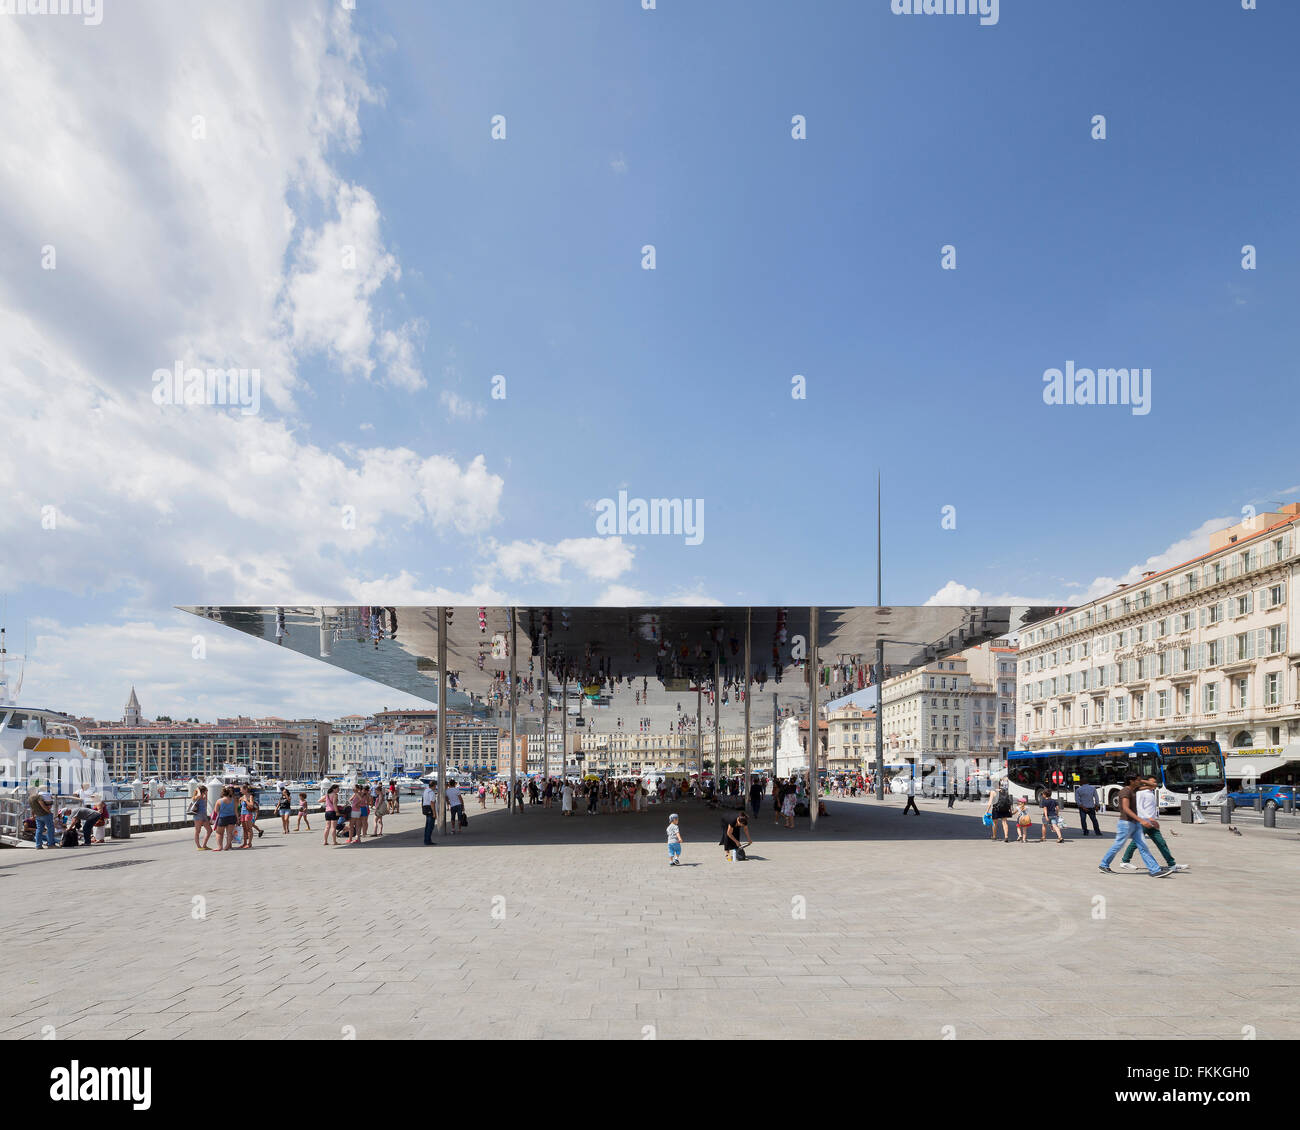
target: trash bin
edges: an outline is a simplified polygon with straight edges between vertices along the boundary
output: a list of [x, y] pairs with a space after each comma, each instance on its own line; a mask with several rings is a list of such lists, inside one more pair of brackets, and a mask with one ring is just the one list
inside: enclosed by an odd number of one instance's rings
[[1181, 823], [1190, 824], [1194, 822], [1193, 813], [1193, 806], [1190, 798], [1184, 798], [1181, 802], [1180, 808], [1181, 812]]
[[125, 839], [130, 838], [130, 813], [118, 813], [111, 816], [111, 834], [114, 839]]

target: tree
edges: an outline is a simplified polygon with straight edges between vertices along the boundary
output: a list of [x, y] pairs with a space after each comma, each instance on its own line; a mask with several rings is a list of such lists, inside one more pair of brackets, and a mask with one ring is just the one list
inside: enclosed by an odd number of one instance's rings
[[713, 764], [710, 759], [704, 759], [702, 763], [704, 771], [711, 771]]

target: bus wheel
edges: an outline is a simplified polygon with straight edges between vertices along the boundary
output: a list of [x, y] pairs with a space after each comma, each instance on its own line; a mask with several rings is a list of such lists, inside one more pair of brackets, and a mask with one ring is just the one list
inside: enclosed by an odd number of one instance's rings
[[1115, 811], [1119, 811], [1121, 807], [1120, 803], [1118, 790], [1112, 790], [1109, 794], [1107, 801], [1107, 808]]
[[1034, 804], [1041, 807], [1043, 799], [1043, 790], [1041, 786], [1036, 786], [1034, 794]]

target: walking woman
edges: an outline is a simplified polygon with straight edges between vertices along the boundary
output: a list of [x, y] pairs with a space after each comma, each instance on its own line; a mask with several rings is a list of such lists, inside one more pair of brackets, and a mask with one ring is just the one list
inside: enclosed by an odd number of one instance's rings
[[[195, 846], [197, 850], [211, 850], [206, 846], [212, 835], [213, 828], [208, 808], [207, 788], [203, 785], [199, 785], [192, 796], [189, 807], [189, 811], [193, 818]], [[200, 830], [206, 830], [206, 835], [200, 844]]]
[[794, 823], [796, 800], [796, 792], [794, 788], [790, 788], [785, 794], [780, 811], [785, 819], [785, 828], [794, 828]]
[[986, 810], [991, 818], [991, 841], [996, 842], [999, 820], [1002, 825], [1004, 842], [1010, 842], [1010, 823], [1012, 815], [1012, 804], [1006, 781], [1004, 778], [999, 784], [997, 790], [991, 793]]
[[290, 830], [289, 827], [289, 822], [292, 809], [292, 802], [290, 794], [287, 788], [282, 788], [279, 799], [277, 810], [282, 822], [282, 834], [288, 834]]
[[388, 810], [388, 800], [384, 791], [381, 786], [377, 791], [374, 806], [374, 813], [375, 822], [374, 835], [378, 836], [382, 835], [383, 819]]
[[337, 834], [338, 806], [338, 785], [333, 783], [323, 797], [322, 801], [324, 810], [325, 828], [323, 846], [331, 845], [331, 835], [333, 845], [338, 846]]

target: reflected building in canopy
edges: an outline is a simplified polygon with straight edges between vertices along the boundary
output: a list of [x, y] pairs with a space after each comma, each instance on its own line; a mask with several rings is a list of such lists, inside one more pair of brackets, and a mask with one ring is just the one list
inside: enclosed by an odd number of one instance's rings
[[[752, 729], [773, 724], [784, 714], [821, 717], [826, 703], [975, 645], [1003, 638], [1053, 613], [1055, 609], [1001, 606], [673, 607], [193, 606], [186, 611], [440, 705], [500, 725], [506, 749], [528, 743], [530, 764], [540, 754], [543, 774], [564, 772], [559, 750], [574, 751], [573, 735], [609, 734], [611, 746], [640, 734], [694, 734], [695, 772], [703, 772], [703, 763], [742, 762], [741, 750], [722, 756], [723, 735], [742, 735], [744, 772], [752, 767]], [[447, 765], [447, 735], [439, 713], [439, 766]]]

